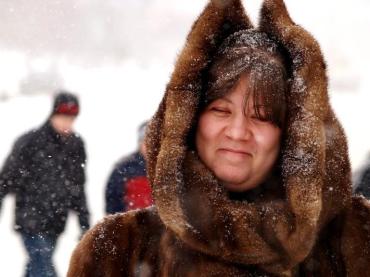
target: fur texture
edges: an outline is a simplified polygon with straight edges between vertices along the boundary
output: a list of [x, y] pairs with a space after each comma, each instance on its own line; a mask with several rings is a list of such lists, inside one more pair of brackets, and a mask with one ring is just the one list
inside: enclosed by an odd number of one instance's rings
[[288, 116], [284, 139], [282, 166], [284, 183], [279, 192], [283, 197], [266, 194], [264, 198], [251, 202], [230, 200], [223, 187], [199, 159], [197, 155], [188, 145], [188, 136], [196, 123], [204, 78], [204, 74], [221, 42], [231, 34], [242, 29], [253, 28], [245, 13], [240, 0], [212, 0], [193, 26], [178, 60], [162, 101], [149, 127], [147, 138], [149, 178], [153, 188], [156, 208], [139, 211], [108, 218], [86, 235], [75, 251], [71, 261], [69, 276], [254, 276], [258, 275], [285, 276], [303, 275], [326, 276], [354, 276], [370, 265], [370, 228], [370, 206], [363, 198], [351, 199], [350, 167], [344, 133], [329, 104], [325, 64], [318, 44], [311, 35], [292, 21], [282, 0], [264, 0], [259, 29], [277, 41], [285, 49], [290, 68], [291, 84], [288, 94]]

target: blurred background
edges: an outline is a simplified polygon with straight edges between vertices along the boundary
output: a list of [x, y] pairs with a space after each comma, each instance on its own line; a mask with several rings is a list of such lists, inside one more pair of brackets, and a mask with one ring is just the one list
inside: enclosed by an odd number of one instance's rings
[[[206, 4], [206, 0], [188, 1], [180, 0], [35, 0], [0, 0], [0, 126], [1, 130], [0, 153], [0, 166], [4, 161], [16, 137], [28, 130], [42, 124], [50, 113], [52, 94], [58, 89], [63, 88], [78, 94], [81, 102], [81, 113], [76, 123], [76, 129], [84, 138], [88, 154], [87, 173], [88, 180], [86, 186], [89, 206], [94, 224], [104, 216], [104, 190], [108, 176], [115, 162], [122, 156], [135, 150], [137, 141], [136, 128], [141, 122], [150, 118], [158, 106], [175, 61], [192, 23]], [[370, 128], [366, 127], [370, 116], [370, 39], [369, 35], [370, 23], [370, 0], [334, 1], [304, 0], [285, 0], [293, 19], [312, 33], [320, 43], [328, 64], [331, 102], [347, 134], [353, 171], [361, 170], [370, 148]], [[11, 195], [4, 199], [0, 215], [1, 261], [0, 276], [21, 276], [26, 259], [20, 239], [12, 230], [14, 201]], [[59, 274], [65, 276], [70, 255], [78, 240], [78, 226], [76, 217], [70, 217], [66, 230], [59, 241], [54, 258]], [[245, 0], [244, 4], [252, 20], [257, 23], [259, 8], [263, 0]]]

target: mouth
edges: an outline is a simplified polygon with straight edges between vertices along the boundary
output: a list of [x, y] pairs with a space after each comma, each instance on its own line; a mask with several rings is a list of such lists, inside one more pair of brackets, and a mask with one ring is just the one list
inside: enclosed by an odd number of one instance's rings
[[244, 150], [231, 148], [220, 148], [219, 150], [222, 152], [233, 154], [245, 156], [251, 156], [253, 155], [249, 152]]

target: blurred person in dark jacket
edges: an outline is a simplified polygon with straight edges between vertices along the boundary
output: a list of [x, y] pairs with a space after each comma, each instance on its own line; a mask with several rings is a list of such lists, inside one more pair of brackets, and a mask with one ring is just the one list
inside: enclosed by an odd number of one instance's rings
[[146, 172], [145, 157], [145, 144], [143, 144], [147, 122], [143, 122], [138, 129], [138, 148], [135, 152], [128, 156], [123, 157], [115, 166], [110, 176], [107, 184], [105, 196], [106, 198], [106, 214], [112, 214], [140, 208], [144, 208], [151, 205], [153, 202], [151, 194], [151, 190]]
[[69, 210], [77, 213], [83, 234], [89, 227], [89, 215], [84, 188], [86, 155], [84, 144], [80, 136], [75, 133], [72, 128], [79, 111], [79, 103], [77, 97], [70, 93], [62, 91], [56, 95], [52, 111], [46, 122], [39, 128], [26, 133], [16, 140], [12, 150], [6, 160], [0, 173], [0, 203], [6, 194], [10, 193], [15, 195], [16, 200], [15, 223], [15, 230], [20, 233], [29, 257], [26, 270], [25, 276], [56, 276], [56, 272], [51, 259], [59, 236], [64, 230]]
[[369, 154], [366, 162], [365, 162], [363, 167], [357, 172], [354, 173], [354, 186], [355, 184], [354, 190], [355, 194], [359, 194], [362, 195], [368, 199], [370, 199], [370, 156]]

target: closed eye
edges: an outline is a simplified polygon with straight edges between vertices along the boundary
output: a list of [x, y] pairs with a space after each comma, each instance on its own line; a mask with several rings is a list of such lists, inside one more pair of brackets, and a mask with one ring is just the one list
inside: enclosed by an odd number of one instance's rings
[[266, 117], [264, 117], [260, 115], [261, 116], [253, 115], [250, 117], [254, 120], [262, 122], [269, 122], [269, 119]]
[[228, 110], [230, 109], [219, 107], [211, 107], [211, 109], [210, 110], [216, 113], [223, 114], [229, 114], [232, 113]]

